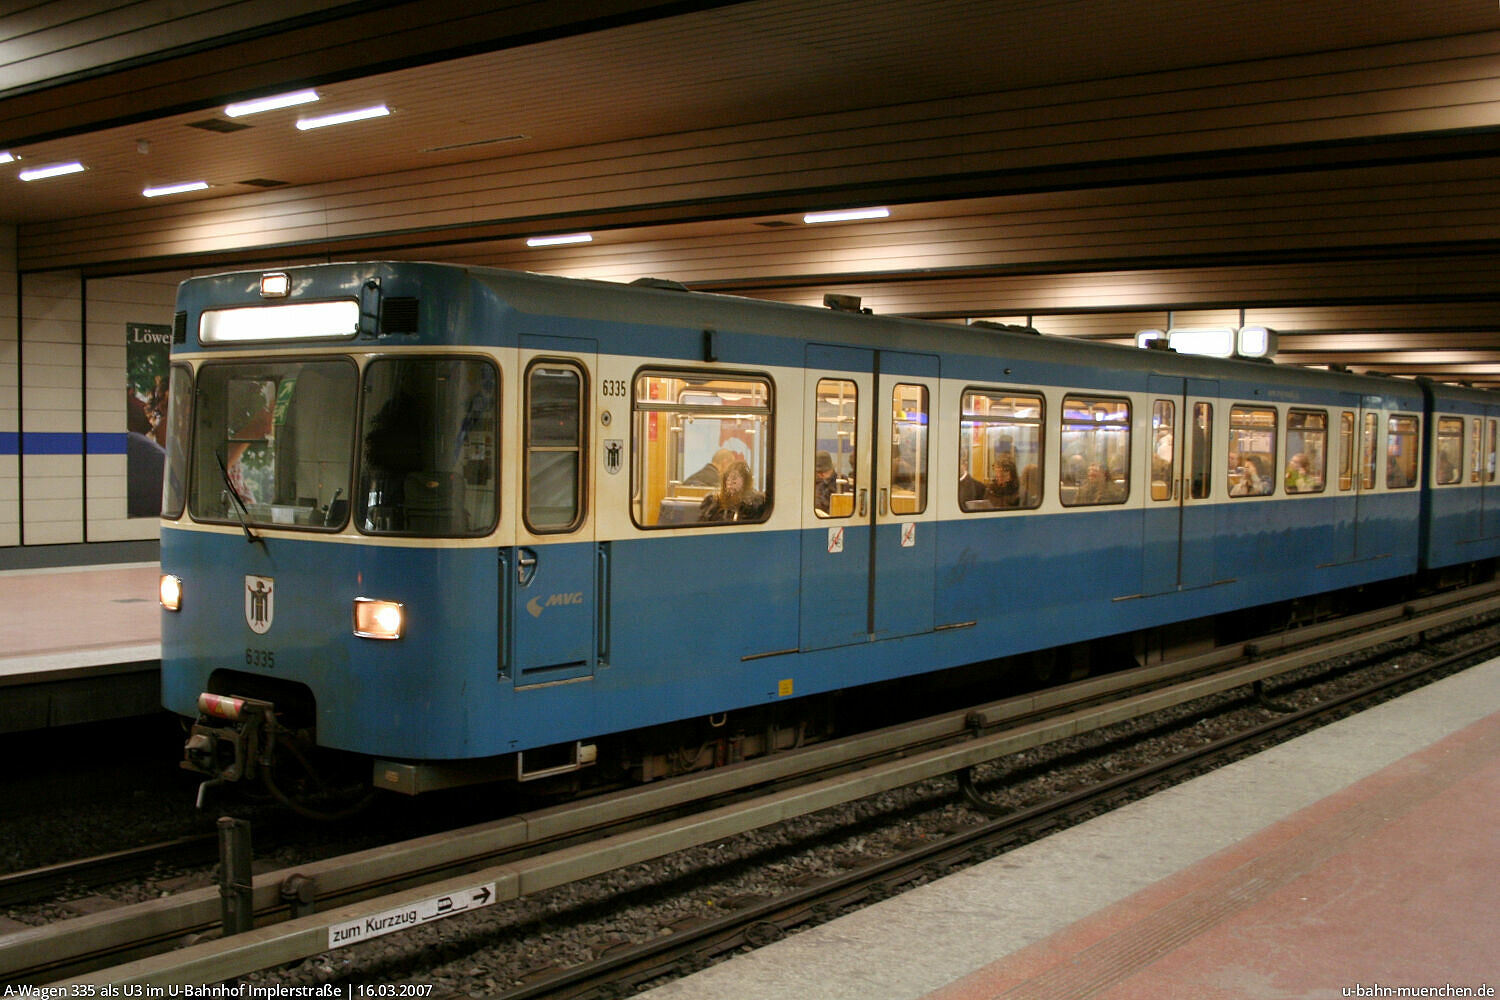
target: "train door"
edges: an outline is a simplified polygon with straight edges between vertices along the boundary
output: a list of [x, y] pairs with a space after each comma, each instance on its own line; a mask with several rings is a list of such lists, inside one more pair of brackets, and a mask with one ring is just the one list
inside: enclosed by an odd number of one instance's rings
[[1478, 461], [1478, 474], [1480, 489], [1479, 537], [1484, 538], [1500, 535], [1500, 500], [1497, 496], [1497, 451], [1500, 447], [1500, 407], [1485, 407], [1479, 438], [1475, 445], [1481, 456]]
[[1213, 422], [1218, 387], [1216, 381], [1154, 375], [1149, 378], [1152, 429], [1149, 486], [1143, 530], [1143, 593], [1158, 594], [1213, 584], [1215, 551], [1214, 510], [1211, 502]]
[[871, 502], [872, 464], [871, 433], [874, 387], [874, 355], [872, 351], [814, 345], [807, 348], [807, 424], [802, 465], [809, 482], [802, 504], [802, 591], [800, 613], [800, 647], [806, 651], [867, 641], [870, 632]]
[[1385, 551], [1386, 547], [1380, 538], [1378, 530], [1364, 523], [1372, 508], [1371, 502], [1363, 499], [1365, 493], [1376, 489], [1379, 458], [1381, 398], [1377, 396], [1363, 396], [1357, 413], [1356, 438], [1359, 458], [1353, 478], [1354, 493], [1353, 502], [1354, 512], [1352, 520], [1353, 530], [1351, 559], [1355, 561], [1374, 557]]
[[938, 389], [938, 360], [933, 356], [818, 346], [808, 347], [807, 432], [804, 459], [810, 485], [804, 503], [803, 564], [800, 647], [812, 650], [933, 630], [936, 559], [936, 506], [930, 483], [932, 471], [930, 424]]
[[593, 341], [546, 337], [522, 337], [517, 425], [520, 444], [518, 501], [515, 506], [516, 545], [503, 568], [510, 596], [507, 609], [509, 673], [516, 687], [592, 676], [599, 654], [600, 552], [594, 540], [593, 519], [586, 503], [592, 494], [589, 482], [590, 374], [597, 358]]
[[876, 496], [871, 554], [871, 634], [876, 639], [928, 632], [933, 629], [937, 538], [936, 498], [932, 489], [934, 432], [931, 418], [937, 406], [939, 365], [937, 356], [887, 352], [877, 354], [877, 384], [874, 421]]

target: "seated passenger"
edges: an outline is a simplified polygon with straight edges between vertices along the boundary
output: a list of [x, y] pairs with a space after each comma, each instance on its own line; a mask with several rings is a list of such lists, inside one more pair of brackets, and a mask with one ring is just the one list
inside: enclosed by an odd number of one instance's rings
[[720, 484], [721, 475], [724, 469], [736, 460], [736, 454], [731, 450], [721, 448], [715, 452], [710, 461], [701, 468], [682, 481], [684, 485], [716, 487]]
[[835, 471], [831, 455], [826, 451], [821, 450], [816, 453], [813, 491], [814, 509], [827, 515], [830, 511], [831, 499], [836, 483]]
[[1453, 462], [1446, 453], [1439, 452], [1437, 477], [1440, 484], [1450, 484], [1459, 482], [1461, 478], [1461, 473], [1457, 463]]
[[1010, 454], [1001, 454], [995, 461], [992, 481], [985, 487], [985, 497], [994, 507], [1017, 507], [1020, 502], [1019, 494], [1020, 486], [1014, 459]]
[[1033, 508], [1040, 505], [1041, 498], [1041, 487], [1040, 472], [1037, 463], [1029, 463], [1022, 469], [1020, 477], [1019, 506], [1026, 508]]
[[1273, 485], [1263, 477], [1259, 461], [1255, 456], [1246, 456], [1242, 468], [1242, 475], [1240, 481], [1230, 491], [1230, 496], [1251, 496], [1270, 495], [1273, 490]]
[[1097, 463], [1089, 465], [1083, 482], [1078, 488], [1073, 501], [1074, 505], [1084, 505], [1110, 503], [1117, 498], [1117, 494], [1105, 474], [1103, 467]]
[[1316, 489], [1316, 483], [1310, 471], [1310, 463], [1306, 454], [1300, 452], [1292, 455], [1285, 473], [1284, 480], [1285, 489], [1289, 493], [1309, 492]]
[[743, 461], [734, 461], [723, 473], [718, 491], [704, 497], [699, 513], [699, 522], [753, 521], [761, 519], [766, 514], [766, 497], [754, 489], [749, 468]]

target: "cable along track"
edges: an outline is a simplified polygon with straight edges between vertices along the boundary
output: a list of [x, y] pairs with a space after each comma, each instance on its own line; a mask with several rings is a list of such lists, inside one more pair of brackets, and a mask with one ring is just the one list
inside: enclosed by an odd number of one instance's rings
[[[454, 901], [487, 892], [479, 907], [516, 899], [927, 779], [960, 772], [1016, 752], [1081, 734], [1500, 609], [1500, 584], [1485, 585], [1227, 647], [1180, 661], [1130, 670], [741, 764], [259, 876], [250, 888], [255, 928], [239, 934], [176, 948], [187, 935], [204, 935], [220, 926], [220, 889], [203, 889], [0, 937], [0, 978], [10, 982], [169, 985], [213, 983], [330, 951], [341, 929], [449, 901], [448, 912], [463, 912]], [[295, 918], [287, 899], [298, 900]]]

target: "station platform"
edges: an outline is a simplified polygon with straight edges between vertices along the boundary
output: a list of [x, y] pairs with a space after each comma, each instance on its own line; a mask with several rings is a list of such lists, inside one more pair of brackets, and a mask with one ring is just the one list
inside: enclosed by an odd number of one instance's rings
[[1494, 660], [1361, 714], [943, 879], [643, 994], [654, 1000], [721, 1000], [724, 996], [808, 1000], [1036, 1000], [1186, 998], [1197, 1000], [1268, 1000], [1390, 996], [1496, 996], [1500, 986], [1500, 878], [1500, 660]]
[[0, 734], [145, 714], [159, 710], [160, 610], [158, 592], [159, 567], [154, 563], [0, 571]]

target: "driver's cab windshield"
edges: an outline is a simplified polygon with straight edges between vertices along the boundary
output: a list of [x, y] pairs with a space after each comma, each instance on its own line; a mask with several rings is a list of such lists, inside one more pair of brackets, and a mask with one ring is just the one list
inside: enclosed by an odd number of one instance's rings
[[189, 501], [192, 517], [202, 521], [244, 522], [253, 526], [328, 529], [340, 528], [347, 520], [358, 376], [354, 363], [346, 360], [288, 361], [205, 363], [198, 375], [194, 410], [195, 420], [193, 478]]

